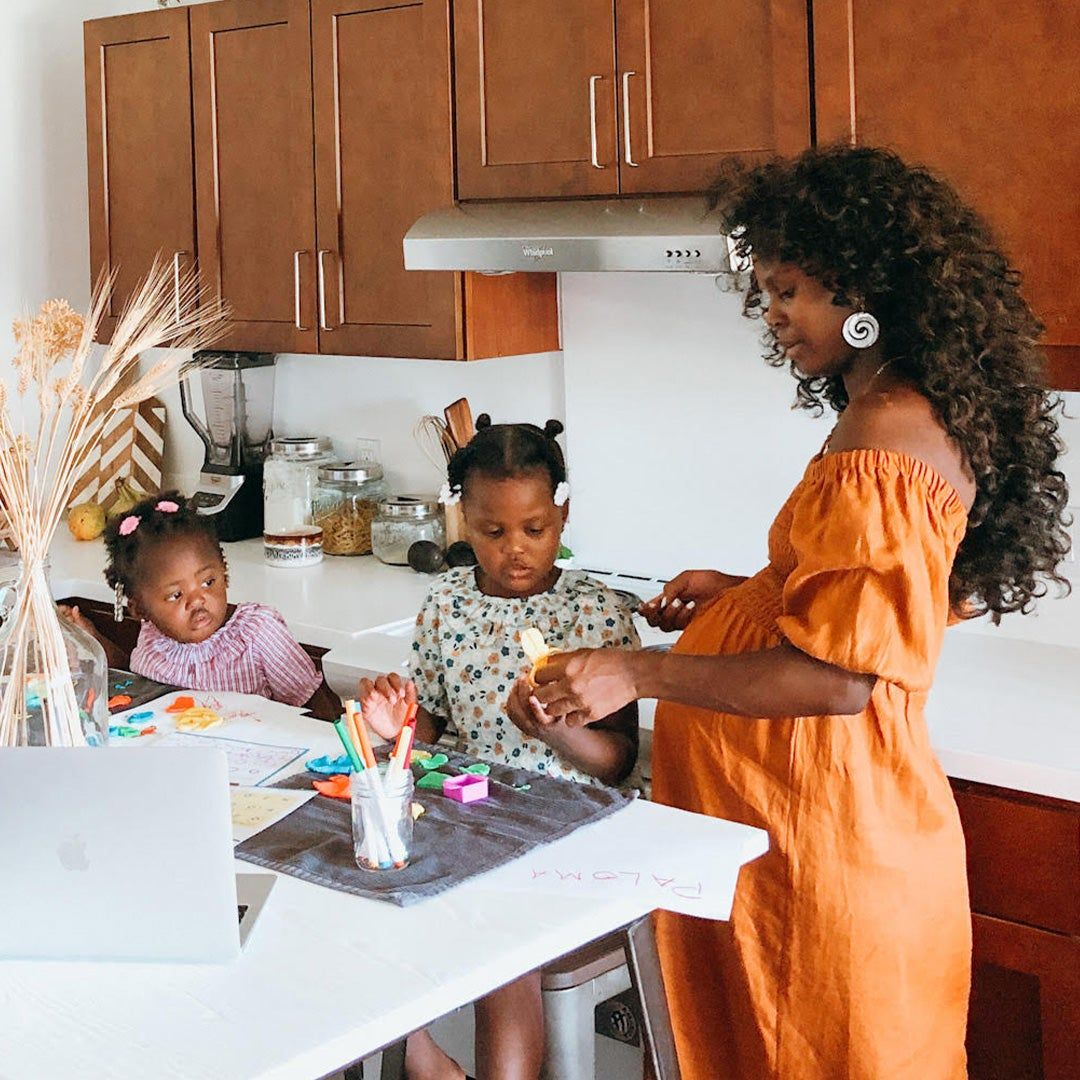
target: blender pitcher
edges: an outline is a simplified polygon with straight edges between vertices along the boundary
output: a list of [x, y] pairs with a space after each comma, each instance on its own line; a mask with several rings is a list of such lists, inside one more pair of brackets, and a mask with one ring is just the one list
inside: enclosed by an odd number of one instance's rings
[[[263, 526], [262, 472], [272, 433], [275, 355], [266, 353], [206, 352], [197, 353], [191, 369], [185, 370], [180, 386], [182, 412], [204, 445], [204, 461], [197, 489], [190, 500], [200, 514], [213, 516], [221, 541], [236, 541], [262, 535]], [[197, 415], [193, 402], [191, 376], [196, 367], [200, 372], [204, 418]]]

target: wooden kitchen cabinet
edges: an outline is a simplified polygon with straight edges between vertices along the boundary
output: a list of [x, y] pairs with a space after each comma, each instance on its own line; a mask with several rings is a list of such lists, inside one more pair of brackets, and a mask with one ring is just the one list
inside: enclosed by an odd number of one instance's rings
[[974, 1080], [1068, 1080], [1080, 1075], [1080, 805], [953, 779], [953, 787], [965, 834], [973, 924], [973, 970], [968, 1035], [969, 1075]]
[[315, 297], [315, 181], [312, 160], [313, 136], [309, 0], [224, 0], [191, 7], [199, 264], [202, 290], [222, 297], [230, 312], [230, 330], [217, 347], [258, 351], [317, 352]]
[[1072, 271], [1080, 225], [1080, 200], [1076, 197], [1080, 152], [1076, 57], [1080, 49], [1080, 6], [1072, 0], [1023, 0], [1005, 5], [988, 5], [971, 0], [942, 0], [925, 4], [891, 4], [865, 0], [813, 0], [815, 97], [818, 142], [850, 141], [891, 146], [907, 159], [924, 162], [950, 180], [995, 228], [1012, 262], [1024, 275], [1028, 300], [1046, 325], [1045, 340], [1052, 384], [1063, 389], [1080, 389], [1080, 276]]
[[312, 43], [314, 79], [320, 346], [321, 352], [360, 355], [375, 353], [424, 357], [455, 356], [460, 348], [461, 275], [404, 270], [401, 237], [422, 213], [453, 202], [449, 52], [449, 32], [445, 3], [410, 0], [312, 0]]
[[564, 196], [699, 191], [708, 185], [724, 158], [732, 154], [790, 153], [805, 148], [810, 141], [807, 9], [804, 0], [620, 0], [563, 0], [541, 5], [524, 0], [455, 0], [455, 87], [457, 114], [458, 194], [461, 199]]
[[88, 167], [90, 263], [92, 283], [109, 274], [115, 275], [112, 297], [98, 331], [99, 341], [110, 341], [121, 308], [159, 255], [179, 270], [189, 268], [196, 254], [188, 10], [177, 9], [103, 18], [84, 24], [84, 50]]
[[[219, 347], [239, 350], [460, 359], [545, 351], [559, 348], [556, 279], [552, 273], [483, 278], [468, 274], [405, 272], [401, 240], [417, 217], [454, 200], [449, 0], [220, 0], [216, 2], [87, 23], [87, 124], [91, 149], [91, 226], [98, 266], [121, 250], [132, 279], [144, 275], [156, 250], [181, 252], [179, 266], [198, 249], [201, 294], [222, 296], [232, 316]], [[127, 43], [137, 31], [153, 48], [120, 70], [124, 81], [99, 58], [99, 41]], [[120, 212], [113, 210], [93, 169], [106, 176], [120, 150]], [[174, 204], [183, 204], [188, 235], [168, 233], [157, 223]], [[176, 107], [169, 127], [149, 104], [130, 121], [131, 104], [160, 99]], [[128, 207], [137, 192], [156, 201], [142, 217]], [[101, 102], [108, 101], [109, 161], [93, 148], [105, 146]], [[167, 141], [175, 127], [183, 156]], [[102, 96], [106, 69], [112, 98]]]
[[618, 193], [619, 171], [616, 150], [616, 73], [612, 0], [553, 0], [539, 5], [533, 0], [456, 0], [454, 7], [454, 45], [459, 197], [463, 199], [508, 197], [605, 195]]
[[810, 144], [810, 91], [806, 0], [615, 0], [620, 111], [620, 190], [624, 193], [691, 192], [707, 189], [725, 158], [734, 155], [749, 157], [800, 152]]

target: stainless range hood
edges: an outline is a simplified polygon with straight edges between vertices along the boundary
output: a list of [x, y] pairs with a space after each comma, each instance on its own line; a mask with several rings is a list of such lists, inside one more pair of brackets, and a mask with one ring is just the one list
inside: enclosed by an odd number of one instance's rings
[[733, 242], [720, 233], [715, 216], [709, 213], [703, 196], [653, 196], [641, 198], [531, 202], [492, 202], [459, 204], [422, 216], [405, 235], [403, 243], [406, 270], [466, 270], [492, 273], [522, 271], [677, 271], [715, 274], [737, 272], [747, 268], [734, 264]]

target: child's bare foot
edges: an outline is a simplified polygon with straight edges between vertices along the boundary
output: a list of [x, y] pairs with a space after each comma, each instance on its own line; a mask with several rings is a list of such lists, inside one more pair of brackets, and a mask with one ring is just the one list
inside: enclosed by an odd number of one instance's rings
[[421, 1030], [408, 1037], [406, 1048], [406, 1074], [409, 1080], [465, 1080], [465, 1071], [440, 1048], [426, 1030]]

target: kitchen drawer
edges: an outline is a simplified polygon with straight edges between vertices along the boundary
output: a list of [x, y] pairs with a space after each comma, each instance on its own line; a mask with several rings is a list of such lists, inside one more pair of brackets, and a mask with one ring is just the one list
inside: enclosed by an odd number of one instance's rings
[[1013, 792], [954, 779], [953, 787], [963, 826], [967, 848], [967, 865], [973, 912], [1069, 934], [1080, 935], [1080, 805]]

